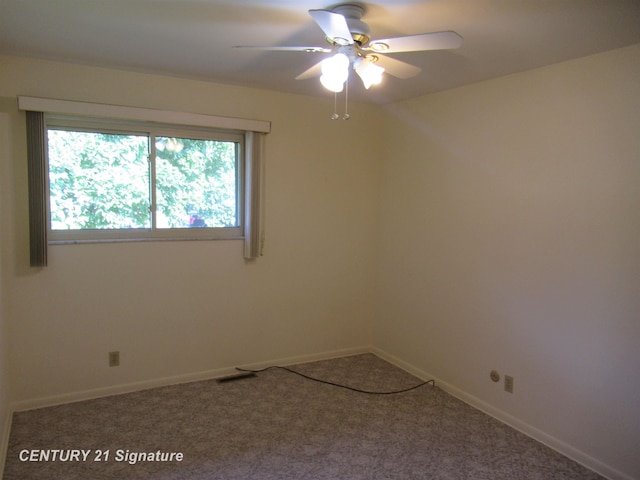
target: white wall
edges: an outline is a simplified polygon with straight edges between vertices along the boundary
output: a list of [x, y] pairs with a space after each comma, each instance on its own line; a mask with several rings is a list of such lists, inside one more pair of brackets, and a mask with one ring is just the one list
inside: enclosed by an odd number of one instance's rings
[[[316, 99], [158, 76], [0, 56], [0, 104], [11, 118], [14, 154], [0, 187], [11, 192], [13, 207], [4, 223], [6, 300], [10, 329], [13, 402], [24, 402], [138, 382], [197, 373], [244, 364], [351, 349], [369, 345], [374, 291], [373, 243], [379, 130], [373, 107], [350, 104], [352, 119], [347, 125], [329, 120], [334, 98]], [[27, 181], [23, 115], [16, 110], [16, 94], [144, 107], [273, 121], [271, 134], [266, 138], [266, 233], [265, 256], [250, 264], [243, 260], [241, 241], [171, 242], [50, 246], [48, 268], [28, 268]], [[121, 367], [109, 369], [107, 352], [121, 351]], [[355, 144], [351, 140], [366, 135], [372, 141]]]
[[[535, 432], [539, 428], [555, 447], [565, 445], [584, 461], [619, 478], [640, 478], [640, 358], [638, 347], [640, 329], [640, 44], [624, 49], [514, 75], [389, 106], [387, 155], [382, 171], [379, 296], [382, 310], [374, 333], [374, 345], [423, 371], [431, 373], [457, 392]], [[488, 379], [492, 368], [515, 377], [515, 393], [510, 395]]]

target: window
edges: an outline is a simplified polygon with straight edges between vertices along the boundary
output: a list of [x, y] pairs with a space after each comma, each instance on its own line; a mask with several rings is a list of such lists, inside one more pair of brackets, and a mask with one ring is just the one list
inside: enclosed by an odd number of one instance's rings
[[168, 239], [243, 238], [244, 258], [251, 260], [262, 255], [264, 239], [263, 222], [263, 159], [264, 137], [272, 128], [268, 121], [53, 99], [18, 96], [19, 109], [25, 111], [29, 194], [30, 265], [35, 268], [48, 265], [48, 244], [54, 242], [98, 241], [116, 239]]
[[243, 234], [243, 134], [204, 129], [92, 120], [50, 115], [46, 117], [48, 170], [49, 236], [50, 241], [93, 241], [116, 239], [156, 239], [241, 238]]

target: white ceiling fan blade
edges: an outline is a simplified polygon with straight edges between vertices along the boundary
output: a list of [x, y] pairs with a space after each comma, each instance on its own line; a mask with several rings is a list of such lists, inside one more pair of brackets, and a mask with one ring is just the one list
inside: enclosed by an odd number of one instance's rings
[[354, 41], [344, 16], [327, 10], [309, 10], [309, 13], [317, 24], [323, 31], [328, 39], [340, 45], [353, 44]]
[[375, 64], [384, 68], [386, 73], [387, 73], [398, 78], [405, 79], [410, 78], [418, 74], [421, 70], [420, 68], [402, 61], [389, 57], [377, 54], [375, 55], [378, 59]]
[[442, 32], [437, 32], [382, 39], [371, 41], [369, 45], [366, 49], [377, 52], [384, 53], [410, 52], [417, 51], [447, 49], [455, 49], [460, 47], [463, 41], [462, 37], [455, 32], [451, 31], [444, 31]]
[[322, 75], [322, 61], [320, 61], [299, 75], [294, 79], [298, 80], [302, 80], [311, 78]]
[[327, 53], [332, 51], [328, 48], [319, 47], [315, 46], [247, 46], [241, 45], [239, 46], [235, 46], [232, 48], [248, 49], [252, 49], [274, 51], [297, 51], [311, 53]]

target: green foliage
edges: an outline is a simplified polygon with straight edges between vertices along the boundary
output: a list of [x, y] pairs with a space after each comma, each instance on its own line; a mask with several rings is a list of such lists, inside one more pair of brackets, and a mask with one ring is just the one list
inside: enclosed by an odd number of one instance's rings
[[[85, 229], [100, 229], [151, 228], [151, 190], [149, 152], [149, 137], [142, 135], [99, 133], [49, 129], [48, 137], [51, 225], [54, 230]], [[237, 174], [236, 155], [237, 146], [234, 142], [156, 137], [156, 178], [157, 228], [182, 228], [199, 226], [220, 227], [237, 225], [236, 178]]]
[[[176, 228], [194, 226], [223, 227], [238, 225], [236, 213], [236, 144], [232, 142], [190, 139], [173, 139], [166, 137], [156, 137], [157, 152], [156, 157], [156, 182], [158, 215], [163, 217], [168, 223], [167, 227]], [[167, 148], [171, 141], [178, 142], [178, 148]]]
[[48, 139], [51, 226], [57, 230], [80, 229], [150, 228], [148, 157], [148, 138], [142, 136], [49, 130]]

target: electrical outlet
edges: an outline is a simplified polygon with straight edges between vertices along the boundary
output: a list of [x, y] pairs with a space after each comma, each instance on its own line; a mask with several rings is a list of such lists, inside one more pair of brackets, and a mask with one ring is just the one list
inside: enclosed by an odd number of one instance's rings
[[111, 351], [113, 352], [109, 352], [109, 367], [113, 367], [121, 365], [120, 364], [120, 362], [119, 351]]
[[500, 381], [500, 374], [496, 370], [492, 370], [490, 373], [490, 377], [492, 381], [497, 383], [498, 382]]
[[509, 393], [513, 393], [514, 391], [514, 379], [512, 376], [506, 375], [504, 377], [504, 390]]

